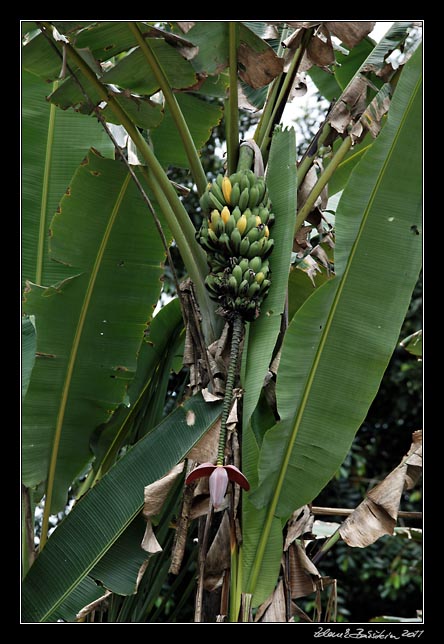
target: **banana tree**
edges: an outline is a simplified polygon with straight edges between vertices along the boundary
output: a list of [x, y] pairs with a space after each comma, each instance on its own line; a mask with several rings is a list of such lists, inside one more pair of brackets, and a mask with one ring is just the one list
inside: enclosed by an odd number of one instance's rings
[[[196, 565], [181, 601], [195, 599], [194, 621], [247, 621], [263, 619], [265, 602], [286, 584], [292, 569], [282, 568], [290, 525], [299, 509], [311, 503], [340, 467], [376, 393], [396, 342], [421, 266], [421, 50], [413, 22], [396, 22], [379, 44], [369, 38], [374, 22], [59, 22], [23, 23], [23, 430], [23, 621], [91, 621], [98, 610], [109, 621], [155, 621], [180, 582], [172, 582], [159, 605], [161, 587], [175, 574], [180, 581]], [[307, 71], [325, 97], [336, 99], [306, 151], [298, 150], [294, 129], [280, 126], [283, 110]], [[204, 170], [205, 145], [211, 132], [223, 122], [227, 152], [225, 167], [211, 177]], [[259, 114], [251, 141], [239, 141], [239, 118], [245, 104]], [[176, 295], [156, 313], [167, 263]], [[191, 188], [170, 181], [171, 167], [189, 170]], [[32, 532], [34, 507], [44, 507], [37, 551]], [[50, 535], [52, 517], [66, 508], [69, 495], [75, 505]], [[335, 214], [327, 204], [327, 188], [338, 196]], [[174, 250], [178, 250], [187, 276], [180, 280]], [[291, 600], [284, 616], [289, 620], [296, 609]], [[189, 545], [197, 528], [198, 553]]]

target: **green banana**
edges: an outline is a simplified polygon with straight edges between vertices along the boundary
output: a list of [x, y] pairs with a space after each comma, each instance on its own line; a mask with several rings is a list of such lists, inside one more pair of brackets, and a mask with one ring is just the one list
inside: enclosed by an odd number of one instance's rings
[[240, 186], [239, 183], [235, 183], [232, 187], [231, 196], [231, 204], [232, 206], [236, 206], [238, 204], [241, 192]]
[[238, 204], [240, 209], [242, 212], [248, 207], [249, 197], [249, 187], [247, 187], [242, 190], [239, 200]]

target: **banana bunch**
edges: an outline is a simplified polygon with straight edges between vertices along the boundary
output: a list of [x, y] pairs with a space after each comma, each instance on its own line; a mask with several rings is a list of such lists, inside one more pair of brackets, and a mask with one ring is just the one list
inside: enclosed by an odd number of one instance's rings
[[246, 320], [253, 320], [258, 314], [261, 303], [267, 294], [271, 283], [268, 258], [273, 249], [274, 242], [270, 235], [270, 230], [275, 216], [270, 212], [271, 204], [264, 178], [258, 177], [250, 170], [235, 172], [229, 177], [219, 174], [213, 183], [209, 184], [200, 201], [203, 210], [206, 215], [196, 237], [207, 253], [207, 260], [211, 271], [206, 280], [206, 285], [212, 298], [220, 303], [225, 310], [237, 312]]

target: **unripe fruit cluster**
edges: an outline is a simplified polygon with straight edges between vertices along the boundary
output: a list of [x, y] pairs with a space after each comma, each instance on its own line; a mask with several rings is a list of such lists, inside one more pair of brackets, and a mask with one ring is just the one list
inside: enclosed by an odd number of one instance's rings
[[235, 172], [229, 177], [219, 174], [213, 183], [209, 184], [200, 201], [205, 217], [196, 237], [207, 253], [207, 260], [211, 271], [205, 282], [212, 298], [220, 303], [225, 310], [239, 313], [245, 320], [253, 320], [258, 315], [260, 306], [267, 294], [271, 283], [268, 258], [273, 249], [274, 242], [270, 235], [270, 230], [275, 216], [270, 212], [271, 206], [264, 177], [258, 177], [250, 170]]

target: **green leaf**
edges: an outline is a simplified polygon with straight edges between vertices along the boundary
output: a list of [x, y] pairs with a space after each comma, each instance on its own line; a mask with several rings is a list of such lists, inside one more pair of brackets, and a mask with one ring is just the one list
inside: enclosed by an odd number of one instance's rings
[[116, 21], [112, 22], [106, 22], [94, 23], [82, 31], [76, 38], [75, 44], [77, 48], [89, 48], [96, 59], [100, 61], [104, 61], [116, 55], [133, 47], [134, 45], [134, 38], [128, 27], [127, 23], [122, 21]]
[[422, 357], [422, 329], [405, 338], [400, 344], [405, 349], [410, 353], [415, 356]]
[[[248, 335], [245, 341], [242, 385], [244, 389], [243, 414], [242, 468], [254, 490], [257, 474], [259, 450], [250, 419], [258, 402], [280, 329], [285, 302], [293, 239], [293, 234], [288, 234], [289, 230], [293, 231], [296, 208], [297, 183], [296, 170], [296, 147], [294, 129], [283, 130], [279, 128], [273, 134], [267, 174], [267, 182], [273, 211], [276, 217], [271, 233], [275, 241], [275, 246], [270, 258], [270, 265], [272, 273], [272, 285], [268, 296], [263, 304], [260, 318], [249, 325]], [[247, 584], [262, 532], [266, 511], [262, 509], [258, 511], [249, 500], [249, 495], [243, 494], [242, 518], [243, 532], [242, 560], [243, 580]], [[265, 562], [260, 574], [254, 601], [255, 606], [264, 601], [270, 592], [270, 579], [274, 581], [279, 571], [282, 543], [280, 520], [272, 520], [270, 536], [265, 549]]]
[[60, 74], [62, 66], [62, 58], [57, 55], [47, 38], [40, 32], [22, 48], [22, 52], [21, 59], [22, 69], [32, 73], [39, 77], [48, 83], [57, 79]]
[[203, 21], [199, 21], [186, 33], [186, 39], [199, 47], [198, 53], [191, 62], [196, 72], [210, 75], [216, 75], [223, 71], [228, 65], [228, 45], [229, 41], [228, 32], [228, 21], [215, 21], [211, 22]]
[[412, 234], [411, 225], [421, 221], [421, 175], [419, 171], [421, 155], [421, 52], [414, 55], [403, 71], [395, 93], [384, 130], [351, 176], [336, 213], [336, 278], [317, 290], [297, 312], [289, 327], [285, 338], [277, 381], [277, 397], [281, 421], [267, 433], [262, 445], [260, 465], [260, 486], [250, 497], [257, 508], [268, 506], [280, 517], [288, 516], [294, 509], [312, 501], [340, 465], [374, 397], [397, 340], [421, 264], [421, 242], [419, 236]]
[[126, 169], [121, 163], [102, 158], [92, 150], [75, 174], [51, 227], [51, 258], [64, 263], [75, 274], [55, 286], [45, 288], [30, 284], [25, 294], [24, 311], [35, 315], [39, 357], [35, 364], [23, 411], [23, 453], [22, 470], [25, 484], [31, 488], [52, 475], [54, 480], [46, 491], [47, 499], [53, 494], [52, 511], [60, 510], [65, 504], [67, 487], [90, 459], [89, 438], [94, 428], [107, 420], [121, 401], [135, 373], [137, 356], [146, 322], [159, 296], [164, 250], [153, 221]]
[[[197, 150], [201, 149], [209, 138], [214, 127], [220, 123], [223, 114], [222, 109], [219, 105], [207, 102], [189, 94], [177, 94], [176, 98], [187, 124]], [[156, 155], [160, 163], [165, 166], [175, 166], [185, 168], [189, 167], [189, 162], [182, 141], [168, 107], [166, 106], [164, 119], [160, 126], [152, 132], [151, 137]]]
[[[149, 389], [153, 381], [157, 384], [157, 377], [168, 379], [170, 373], [169, 364], [173, 358], [171, 354], [181, 339], [183, 332], [183, 321], [179, 301], [177, 297], [161, 309], [151, 322], [148, 330], [140, 347], [137, 360], [137, 369], [133, 380], [128, 387], [128, 392], [124, 402], [119, 406], [107, 423], [98, 427], [92, 438], [92, 447], [95, 457], [93, 465], [94, 471], [102, 475], [112, 466], [117, 455], [129, 433], [140, 437], [149, 431], [153, 426], [150, 421], [153, 411], [149, 394]], [[164, 400], [159, 395], [155, 401], [155, 406], [164, 405]]]
[[[131, 119], [135, 125], [145, 129], [152, 129], [158, 127], [162, 121], [164, 116], [163, 109], [161, 105], [150, 100], [151, 99], [131, 95], [127, 96], [122, 93], [114, 93], [116, 100]], [[103, 116], [109, 123], [120, 124], [120, 121], [108, 104], [102, 111]]]
[[90, 576], [101, 583], [106, 588], [117, 594], [124, 595], [134, 594], [137, 589], [137, 580], [141, 568], [149, 556], [142, 548], [141, 543], [145, 532], [146, 522], [140, 514], [133, 520], [90, 572]]
[[[47, 98], [52, 104], [64, 110], [72, 108], [77, 112], [86, 115], [90, 115], [95, 107], [101, 103], [102, 98], [97, 90], [88, 78], [85, 77], [83, 73], [78, 70], [76, 72], [76, 80], [73, 76], [68, 78]], [[82, 87], [79, 86], [78, 80]]]
[[[352, 171], [372, 145], [374, 140], [369, 131], [362, 141], [358, 144], [352, 147], [347, 153], [344, 158], [338, 166], [328, 183], [328, 190], [330, 197], [344, 189]], [[335, 153], [342, 143], [342, 139], [337, 139], [333, 145], [333, 154]], [[327, 157], [324, 161], [325, 169], [328, 165]]]
[[113, 155], [114, 147], [101, 126], [96, 120], [84, 118], [80, 115], [73, 112], [63, 112], [48, 104], [46, 100], [50, 87], [31, 73], [22, 71], [22, 136], [25, 143], [22, 148], [22, 269], [23, 282], [27, 279], [38, 284], [49, 285], [62, 280], [73, 273], [68, 267], [62, 264], [50, 261], [48, 254], [49, 235], [48, 230], [52, 218], [72, 176], [91, 146], [108, 156]]
[[288, 315], [290, 321], [296, 312], [306, 300], [309, 297], [314, 293], [315, 288], [319, 288], [323, 284], [330, 279], [325, 268], [321, 267], [322, 272], [318, 273], [314, 276], [315, 286], [314, 286], [307, 274], [302, 270], [295, 268], [291, 269], [288, 282]]
[[276, 243], [269, 260], [272, 278], [272, 285], [268, 296], [262, 306], [260, 317], [249, 326], [248, 343], [244, 349], [243, 384], [245, 391], [243, 402], [243, 426], [247, 427], [250, 418], [258, 401], [263, 382], [268, 370], [277, 338], [280, 330], [282, 314], [284, 310], [293, 239], [293, 234], [287, 234], [293, 229], [296, 210], [297, 181], [296, 174], [296, 146], [294, 130], [277, 128], [273, 135], [266, 179], [273, 210], [276, 218], [270, 233]]
[[313, 66], [308, 72], [310, 77], [323, 97], [330, 102], [336, 100], [342, 94], [342, 90], [334, 75], [326, 72], [317, 66]]
[[334, 70], [334, 75], [338, 85], [341, 89], [342, 92], [358, 70], [373, 50], [375, 46], [375, 42], [370, 37], [366, 37], [350, 50], [347, 54], [340, 52], [336, 52], [336, 64]]
[[[159, 85], [152, 71], [139, 48], [137, 48], [118, 62], [114, 68], [104, 74], [101, 80], [107, 84], [115, 84], [124, 89], [130, 89], [141, 94], [152, 95], [159, 89]], [[150, 38], [147, 39], [167, 77], [171, 87], [175, 89], [190, 87], [196, 83], [195, 72], [191, 63], [183, 58], [177, 50], [162, 39]]]
[[[29, 622], [51, 621], [61, 605], [74, 595], [79, 586], [107, 552], [142, 508], [144, 487], [164, 476], [172, 467], [183, 459], [187, 453], [216, 421], [221, 411], [221, 404], [206, 404], [199, 393], [179, 407], [123, 456], [110, 471], [77, 504], [52, 535], [25, 578], [22, 590], [23, 609], [22, 620]], [[72, 610], [77, 611], [89, 602], [78, 592]]]
[[22, 401], [26, 395], [33, 367], [35, 362], [36, 342], [36, 338], [34, 320], [32, 317], [24, 316], [22, 319], [22, 338], [21, 342], [22, 358]]

